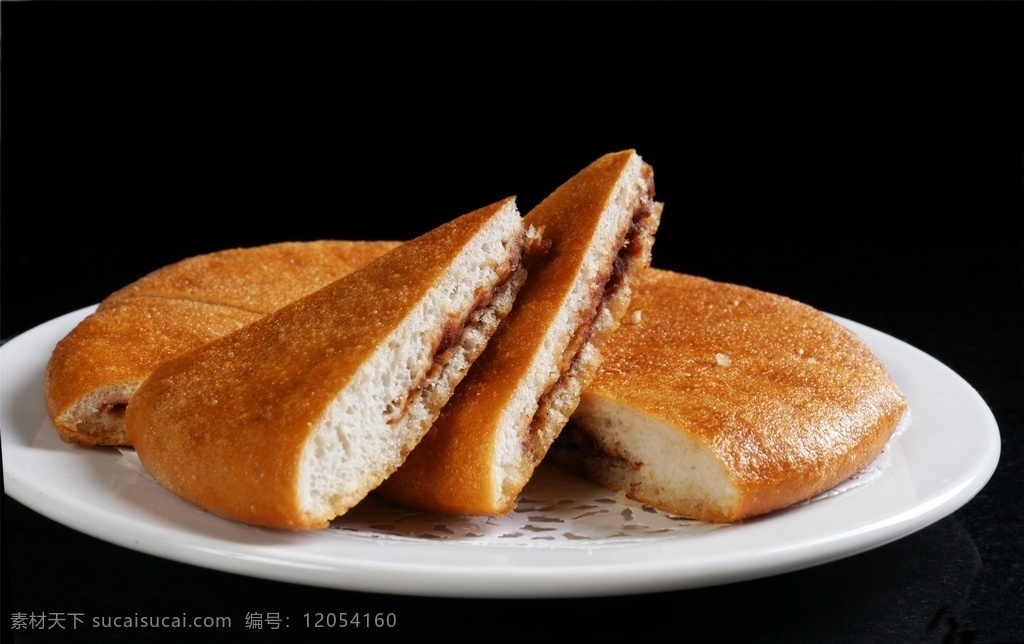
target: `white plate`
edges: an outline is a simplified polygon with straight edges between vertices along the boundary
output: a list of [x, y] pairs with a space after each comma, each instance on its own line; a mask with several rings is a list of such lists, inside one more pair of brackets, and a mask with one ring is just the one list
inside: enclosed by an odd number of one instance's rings
[[861, 336], [882, 359], [910, 401], [912, 425], [891, 441], [887, 452], [864, 477], [844, 491], [737, 525], [715, 526], [674, 517], [613, 498], [608, 492], [544, 466], [525, 492], [519, 511], [502, 520], [458, 519], [402, 513], [370, 500], [323, 531], [296, 533], [252, 528], [215, 517], [165, 491], [149, 478], [131, 450], [78, 448], [60, 442], [46, 415], [42, 393], [43, 368], [57, 341], [94, 308], [90, 307], [59, 317], [9, 341], [0, 351], [0, 432], [6, 493], [51, 519], [87, 534], [133, 550], [222, 571], [282, 581], [358, 591], [454, 597], [575, 597], [662, 591], [720, 584], [783, 573], [849, 556], [896, 540], [943, 518], [970, 500], [988, 481], [999, 459], [999, 432], [991, 411], [972, 387], [940, 362], [899, 340], [849, 320], [838, 319]]

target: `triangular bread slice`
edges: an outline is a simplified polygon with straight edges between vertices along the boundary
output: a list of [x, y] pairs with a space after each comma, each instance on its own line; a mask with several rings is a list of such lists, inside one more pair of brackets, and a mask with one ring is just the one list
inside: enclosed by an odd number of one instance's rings
[[858, 336], [822, 312], [792, 299], [742, 286], [651, 268], [632, 301], [631, 324], [623, 324], [606, 350], [606, 359], [550, 453], [550, 461], [650, 506], [710, 522], [734, 522], [798, 503], [832, 488], [871, 463], [882, 451], [906, 412], [907, 402], [881, 361]]
[[512, 197], [458, 218], [400, 246], [354, 272], [227, 335], [162, 363], [131, 397], [125, 415], [127, 433], [145, 469], [163, 486], [209, 511], [237, 521], [274, 528], [315, 529], [346, 512], [393, 471], [424, 434], [510, 307], [524, 276], [520, 258], [530, 239]]
[[600, 350], [627, 310], [634, 285], [650, 262], [654, 235], [660, 221], [661, 205], [654, 201], [654, 172], [633, 149], [602, 156], [564, 183], [525, 216], [526, 224], [542, 230], [545, 244], [551, 244], [546, 255], [528, 258], [528, 277], [512, 310], [428, 434], [399, 469], [376, 491], [385, 498], [414, 509], [453, 514], [500, 515], [510, 512], [517, 497], [579, 401], [580, 393], [590, 380], [600, 359]]
[[230, 249], [187, 258], [159, 269], [109, 295], [54, 347], [44, 375], [44, 396], [52, 424], [64, 441], [89, 446], [128, 446], [123, 414], [131, 395], [161, 362], [233, 331], [361, 267], [400, 244], [392, 241], [310, 241], [277, 243], [249, 248]]

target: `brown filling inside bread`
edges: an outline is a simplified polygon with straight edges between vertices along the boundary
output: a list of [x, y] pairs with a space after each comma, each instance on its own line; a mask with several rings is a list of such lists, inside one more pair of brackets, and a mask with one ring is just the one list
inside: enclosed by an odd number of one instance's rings
[[592, 303], [580, 319], [580, 324], [564, 354], [562, 376], [541, 396], [538, 409], [528, 430], [523, 447], [525, 453], [529, 454], [536, 465], [542, 459], [554, 437], [549, 430], [557, 418], [567, 419], [578, 400], [584, 381], [589, 381], [597, 367], [597, 360], [593, 358], [594, 352], [587, 350], [596, 331], [609, 330], [595, 328], [595, 320], [627, 283], [627, 278], [645, 268], [644, 255], [650, 244], [644, 242], [652, 235], [653, 193], [653, 181], [649, 171], [645, 175], [647, 187], [635, 204], [628, 231], [623, 237], [601, 289], [594, 289]]
[[520, 253], [514, 253], [509, 264], [506, 277], [494, 290], [478, 294], [478, 300], [474, 309], [461, 325], [457, 319], [448, 320], [434, 353], [431, 366], [416, 385], [410, 389], [404, 400], [394, 400], [387, 410], [389, 426], [398, 423], [405, 415], [409, 405], [424, 393], [423, 388], [427, 387], [429, 392], [430, 383], [436, 382], [455, 356], [465, 351], [464, 343], [473, 330], [486, 327], [490, 324], [485, 318], [494, 311], [500, 311], [503, 316], [511, 305], [515, 295], [525, 281], [526, 271], [521, 262]]
[[594, 439], [593, 435], [581, 429], [570, 420], [559, 438], [558, 446], [561, 451], [558, 461], [560, 465], [564, 465], [583, 475], [591, 468], [585, 464], [590, 463], [601, 463], [600, 469], [611, 469], [639, 471], [644, 463], [640, 461], [631, 461], [622, 454], [607, 448], [601, 443]]

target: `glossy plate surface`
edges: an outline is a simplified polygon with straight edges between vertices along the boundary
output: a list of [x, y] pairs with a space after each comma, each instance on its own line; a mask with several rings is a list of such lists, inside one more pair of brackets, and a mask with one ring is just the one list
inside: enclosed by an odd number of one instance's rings
[[999, 459], [999, 429], [989, 408], [969, 384], [934, 358], [892, 337], [852, 321], [836, 318], [866, 341], [885, 363], [910, 402], [911, 421], [872, 467], [830, 495], [738, 525], [717, 526], [686, 520], [618, 499], [603, 489], [544, 465], [524, 492], [518, 511], [501, 519], [455, 518], [404, 512], [370, 499], [325, 530], [305, 533], [279, 532], [240, 525], [206, 513], [159, 487], [145, 472], [132, 450], [78, 448], [61, 442], [46, 416], [42, 390], [43, 370], [56, 342], [94, 308], [89, 307], [46, 322], [0, 347], [0, 433], [6, 494], [45, 516], [94, 537], [144, 553], [214, 569], [273, 580], [358, 591], [432, 596], [513, 598], [576, 597], [664, 591], [734, 582], [783, 573], [846, 557], [896, 540], [943, 518], [969, 501], [989, 481]]

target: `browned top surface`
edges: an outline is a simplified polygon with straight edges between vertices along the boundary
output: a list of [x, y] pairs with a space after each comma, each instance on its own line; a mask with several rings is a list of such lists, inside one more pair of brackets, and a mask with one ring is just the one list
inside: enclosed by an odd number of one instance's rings
[[106, 307], [102, 315], [88, 315], [76, 328], [58, 343], [50, 360], [45, 382], [51, 413], [56, 414], [62, 400], [73, 401], [93, 391], [98, 383], [141, 382], [151, 373], [154, 366], [166, 359], [232, 331], [262, 316], [234, 308], [183, 300], [148, 297], [124, 298]]
[[500, 202], [457, 219], [395, 249], [359, 270], [229, 335], [163, 363], [132, 397], [126, 418], [130, 438], [148, 471], [171, 490], [205, 507], [243, 521], [285, 526], [296, 523], [295, 490], [297, 461], [307, 437], [328, 406], [361, 365], [414, 308], [464, 246], [506, 202]]
[[525, 223], [543, 228], [544, 241], [552, 243], [547, 255], [527, 264], [529, 273], [513, 308], [442, 412], [432, 429], [395, 474], [383, 486], [382, 491], [391, 498], [420, 507], [437, 507], [449, 512], [484, 512], [493, 504], [486, 482], [494, 476], [496, 440], [505, 428], [497, 426], [501, 414], [540, 350], [545, 332], [551, 326], [575, 280], [605, 207], [626, 165], [636, 153], [630, 150], [603, 156], [553, 192], [525, 217]]
[[640, 311], [642, 323], [622, 325], [605, 352], [605, 362], [586, 393], [609, 398], [676, 425], [714, 451], [747, 497], [745, 503], [777, 505], [782, 497], [805, 498], [807, 489], [827, 489], [869, 462], [879, 453], [907, 404], [883, 365], [859, 337], [816, 309], [784, 297], [749, 288], [651, 268], [647, 272], [631, 308]]
[[399, 242], [387, 241], [313, 241], [309, 242], [285, 242], [249, 248], [229, 249], [186, 259], [155, 271], [110, 295], [106, 302], [126, 297], [149, 296], [189, 300], [234, 307], [255, 312], [268, 313], [322, 287], [364, 265], [397, 246]]
[[48, 363], [44, 387], [48, 411], [62, 438], [92, 444], [96, 439], [63, 415], [81, 398], [102, 389], [143, 381], [160, 362], [228, 333], [347, 274], [397, 246], [399, 241], [317, 241], [313, 242], [287, 242], [251, 248], [231, 249], [189, 258], [160, 269], [111, 294], [99, 307], [58, 343]]

